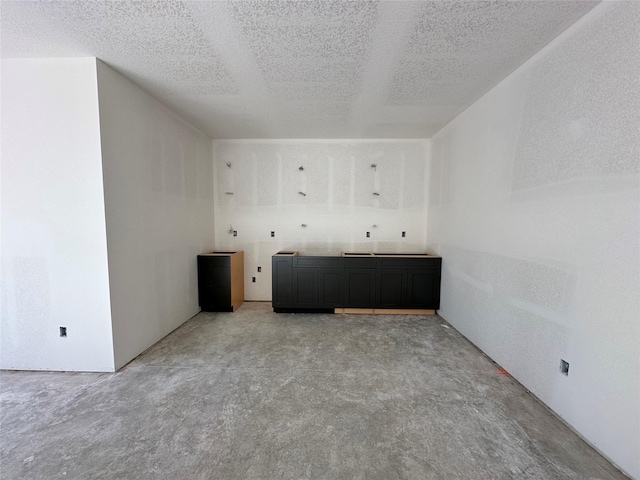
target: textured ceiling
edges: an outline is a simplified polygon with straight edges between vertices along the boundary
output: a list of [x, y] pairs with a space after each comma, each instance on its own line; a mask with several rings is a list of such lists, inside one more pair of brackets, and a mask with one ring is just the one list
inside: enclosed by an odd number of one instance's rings
[[394, 138], [429, 137], [596, 5], [597, 1], [550, 0], [516, 1], [512, 0], [464, 1], [459, 0], [409, 1], [282, 1], [88, 1], [1, 1], [1, 57], [96, 56], [126, 75], [213, 138]]

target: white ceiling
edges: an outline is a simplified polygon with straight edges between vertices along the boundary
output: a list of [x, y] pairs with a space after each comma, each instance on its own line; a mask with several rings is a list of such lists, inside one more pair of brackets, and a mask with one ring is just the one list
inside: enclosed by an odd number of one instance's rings
[[126, 75], [213, 138], [428, 138], [598, 3], [594, 1], [553, 0], [425, 1], [349, 1], [345, 0], [291, 1], [97, 1], [1, 1], [2, 57], [96, 56]]

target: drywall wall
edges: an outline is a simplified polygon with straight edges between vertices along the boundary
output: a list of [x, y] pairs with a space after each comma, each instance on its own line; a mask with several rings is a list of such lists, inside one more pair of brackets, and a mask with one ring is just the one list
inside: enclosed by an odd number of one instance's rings
[[213, 212], [212, 147], [210, 139], [173, 114], [169, 109], [103, 62], [97, 64], [109, 270], [114, 345], [116, 369], [122, 366], [198, 312], [196, 255], [213, 248]]
[[[441, 315], [555, 411], [591, 443], [633, 477], [640, 478], [640, 302], [639, 259], [640, 61], [638, 50], [640, 3], [604, 2], [434, 136], [429, 180], [428, 245], [443, 256]], [[570, 362], [568, 377], [559, 373], [560, 359]]]
[[316, 140], [223, 140], [214, 142], [216, 245], [218, 249], [245, 250], [245, 300], [271, 301], [271, 256], [279, 250], [291, 249], [309, 253], [339, 253], [343, 251], [378, 251], [397, 252], [424, 251], [426, 239], [426, 170], [429, 141], [424, 140]]
[[[78, 58], [74, 59], [2, 59], [1, 230], [2, 293], [1, 298], [1, 346], [0, 365], [2, 369], [114, 371], [110, 314], [108, 274], [95, 59]], [[67, 338], [60, 338], [59, 326], [67, 327]]]

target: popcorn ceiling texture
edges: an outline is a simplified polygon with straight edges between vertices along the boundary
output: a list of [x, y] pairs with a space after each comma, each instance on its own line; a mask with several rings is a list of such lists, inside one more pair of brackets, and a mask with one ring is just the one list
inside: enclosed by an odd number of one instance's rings
[[[449, 124], [432, 139], [428, 217], [428, 245], [443, 256], [442, 301], [440, 314], [562, 417], [582, 435], [634, 478], [640, 478], [640, 361], [638, 347], [640, 343], [640, 201], [640, 116], [638, 39], [640, 35], [640, 4], [636, 2], [609, 2], [598, 7]], [[568, 378], [558, 374], [560, 359], [569, 360], [571, 368]]]
[[261, 1], [166, 1], [118, 2], [101, 0], [93, 1], [2, 1], [2, 57], [41, 57], [96, 56], [153, 94], [212, 138], [429, 138], [462, 110], [593, 7], [596, 1], [469, 1], [447, 0], [421, 1]]
[[[271, 301], [271, 256], [279, 250], [298, 250], [304, 253], [330, 253], [339, 254], [344, 251], [424, 252], [426, 240], [426, 208], [425, 179], [429, 141], [424, 140], [386, 141], [217, 141], [214, 146], [215, 194], [215, 221], [216, 249], [245, 250], [245, 299]], [[237, 237], [233, 236], [230, 230], [237, 230]]]
[[[524, 60], [522, 53], [527, 49], [531, 38], [550, 39], [557, 35], [559, 26], [574, 14], [578, 6], [573, 2], [552, 2], [439, 1], [422, 3], [416, 10], [415, 24], [388, 91], [388, 99], [392, 104], [447, 105], [471, 102], [495, 84], [497, 79], [503, 78]], [[529, 56], [546, 43], [542, 40]]]

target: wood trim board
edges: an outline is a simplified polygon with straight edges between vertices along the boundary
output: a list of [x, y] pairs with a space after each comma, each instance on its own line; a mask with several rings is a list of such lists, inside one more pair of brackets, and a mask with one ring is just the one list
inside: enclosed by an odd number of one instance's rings
[[231, 287], [231, 303], [234, 312], [241, 306], [244, 301], [244, 251], [238, 251], [230, 256], [231, 266], [230, 264]]
[[395, 315], [393, 314], [402, 315], [410, 314], [415, 315], [435, 315], [437, 311], [426, 309], [387, 309], [365, 308], [336, 308], [334, 313], [339, 314], [378, 314]]

